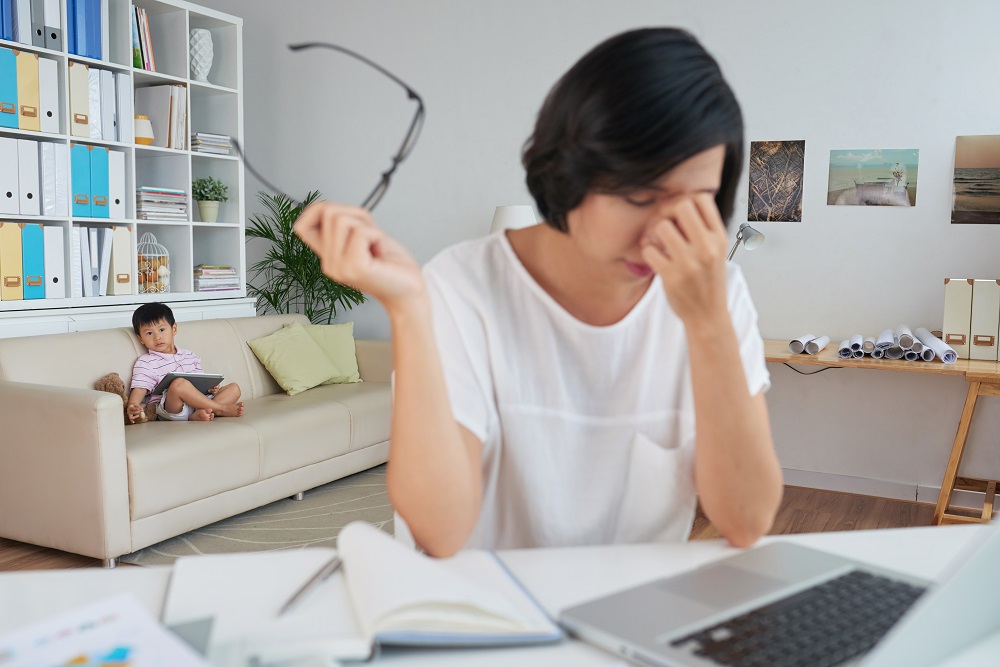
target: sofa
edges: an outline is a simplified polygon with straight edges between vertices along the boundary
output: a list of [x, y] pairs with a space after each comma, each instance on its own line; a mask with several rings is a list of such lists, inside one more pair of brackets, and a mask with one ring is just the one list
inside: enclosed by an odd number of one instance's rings
[[387, 461], [391, 404], [391, 346], [387, 341], [355, 340], [361, 383], [322, 385], [291, 397], [285, 394], [246, 343], [270, 334], [291, 322], [309, 323], [303, 315], [267, 316], [178, 322], [177, 345], [200, 354], [206, 372], [217, 372], [241, 386], [245, 416], [204, 422], [151, 422], [125, 426], [121, 397], [93, 389], [96, 379], [115, 371], [129, 384], [133, 363], [145, 351], [130, 327], [0, 340], [0, 537], [94, 557], [113, 568], [118, 557], [191, 530], [375, 466]]

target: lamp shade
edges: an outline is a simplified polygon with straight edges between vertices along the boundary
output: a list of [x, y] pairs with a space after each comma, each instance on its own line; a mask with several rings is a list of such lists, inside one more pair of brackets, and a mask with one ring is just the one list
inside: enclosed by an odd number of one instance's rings
[[741, 244], [749, 251], [753, 250], [762, 245], [765, 239], [765, 235], [752, 227], [747, 223], [742, 223], [738, 231], [736, 239], [726, 260], [732, 260], [738, 248]]
[[507, 205], [496, 207], [490, 230], [490, 234], [502, 231], [506, 229], [517, 229], [537, 224], [538, 221], [532, 206], [528, 205]]

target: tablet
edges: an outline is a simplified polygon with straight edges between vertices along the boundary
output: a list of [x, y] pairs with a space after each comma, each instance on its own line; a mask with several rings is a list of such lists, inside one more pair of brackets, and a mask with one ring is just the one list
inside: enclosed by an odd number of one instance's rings
[[156, 386], [149, 394], [158, 395], [163, 393], [176, 378], [184, 378], [188, 380], [198, 389], [203, 393], [207, 394], [208, 390], [221, 383], [224, 378], [224, 375], [201, 373], [176, 373], [172, 372], [167, 374]]

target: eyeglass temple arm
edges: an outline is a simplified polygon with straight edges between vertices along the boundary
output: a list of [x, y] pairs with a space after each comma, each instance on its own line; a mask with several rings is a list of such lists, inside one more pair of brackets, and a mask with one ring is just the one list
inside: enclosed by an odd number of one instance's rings
[[408, 85], [396, 76], [381, 66], [364, 56], [344, 47], [326, 42], [308, 42], [287, 45], [291, 51], [297, 51], [314, 48], [326, 48], [343, 53], [360, 61], [379, 71], [392, 80], [404, 88], [407, 92], [409, 98], [417, 100], [422, 105], [422, 100], [418, 94]]

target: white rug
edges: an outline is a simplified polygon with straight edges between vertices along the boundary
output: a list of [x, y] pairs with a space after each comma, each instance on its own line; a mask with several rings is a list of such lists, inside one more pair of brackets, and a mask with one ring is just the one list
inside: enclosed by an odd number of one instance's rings
[[303, 501], [284, 499], [164, 541], [123, 557], [120, 561], [138, 565], [154, 565], [169, 564], [179, 557], [189, 555], [298, 549], [314, 546], [335, 546], [336, 537], [342, 527], [353, 520], [364, 520], [389, 533], [393, 534], [393, 513], [385, 488], [385, 465], [307, 491]]

